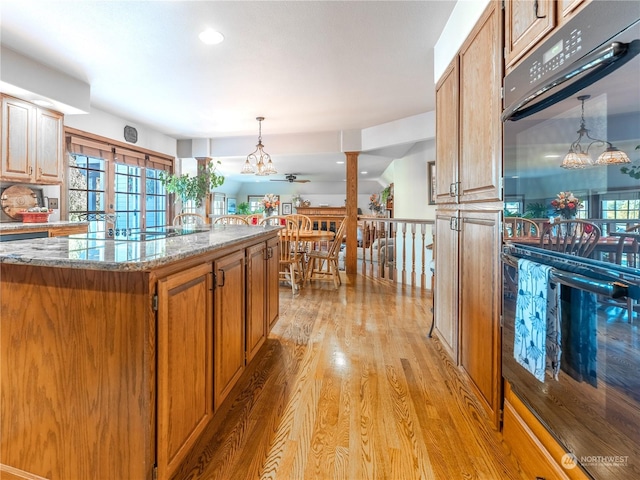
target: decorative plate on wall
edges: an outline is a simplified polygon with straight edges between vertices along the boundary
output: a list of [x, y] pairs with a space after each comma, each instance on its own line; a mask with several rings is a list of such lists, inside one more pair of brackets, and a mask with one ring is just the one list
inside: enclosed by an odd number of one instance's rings
[[20, 220], [22, 219], [21, 211], [38, 206], [38, 195], [31, 189], [22, 185], [13, 185], [4, 190], [0, 198], [0, 203], [4, 212], [13, 219]]

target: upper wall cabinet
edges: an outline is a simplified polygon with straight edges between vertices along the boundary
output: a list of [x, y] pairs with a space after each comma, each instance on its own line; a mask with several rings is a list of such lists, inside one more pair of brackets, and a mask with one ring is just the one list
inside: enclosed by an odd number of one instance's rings
[[458, 183], [456, 191], [460, 203], [501, 200], [500, 184], [502, 159], [502, 124], [500, 120], [502, 109], [501, 91], [502, 77], [502, 19], [501, 10], [491, 2], [491, 6], [485, 12], [461, 48], [459, 55], [460, 80], [459, 109], [459, 163]]
[[555, 27], [555, 0], [508, 0], [505, 4], [505, 64], [508, 68], [516, 63], [534, 45], [550, 31]]
[[436, 204], [455, 203], [457, 199], [455, 192], [458, 180], [458, 161], [459, 113], [459, 59], [457, 55], [439, 80], [436, 92], [436, 155], [437, 161], [435, 194]]
[[57, 184], [62, 183], [63, 143], [63, 114], [40, 108], [30, 103], [8, 96], [2, 95], [2, 102], [1, 129], [2, 136], [0, 180], [24, 183], [51, 184]]
[[463, 45], [458, 55], [449, 66], [438, 83], [436, 90], [436, 203], [442, 204], [492, 201], [500, 200], [501, 155], [502, 129], [500, 115], [502, 110], [500, 88], [502, 83], [501, 10], [494, 8], [493, 1]]
[[565, 23], [591, 0], [506, 0], [505, 5], [505, 67], [507, 71], [514, 67], [531, 49], [544, 39], [548, 37], [556, 28]]

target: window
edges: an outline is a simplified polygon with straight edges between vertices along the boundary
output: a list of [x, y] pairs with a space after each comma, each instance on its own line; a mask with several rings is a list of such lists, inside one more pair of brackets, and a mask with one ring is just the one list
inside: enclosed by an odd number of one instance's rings
[[[640, 200], [638, 192], [622, 192], [608, 194], [601, 200], [602, 218], [605, 220], [634, 220], [640, 218]], [[608, 224], [612, 231], [625, 231], [630, 222], [621, 222], [619, 223]]]
[[[262, 202], [264, 195], [256, 196], [248, 195], [248, 202], [250, 206], [251, 213], [258, 213], [264, 210]], [[280, 207], [276, 208], [276, 215], [280, 215]], [[275, 197], [279, 199], [279, 195]]]
[[152, 157], [142, 153], [111, 146], [107, 144], [79, 137], [68, 137], [68, 146], [70, 151], [68, 188], [70, 221], [89, 220], [89, 232], [107, 232], [109, 236], [127, 236], [132, 230], [167, 225], [168, 211], [166, 191], [159, 179], [160, 171], [171, 169], [173, 163], [169, 158]]

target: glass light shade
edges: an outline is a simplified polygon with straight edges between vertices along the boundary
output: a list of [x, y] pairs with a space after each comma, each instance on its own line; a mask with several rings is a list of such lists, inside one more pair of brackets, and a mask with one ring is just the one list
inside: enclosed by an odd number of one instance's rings
[[593, 161], [588, 153], [580, 152], [576, 153], [575, 151], [571, 150], [564, 158], [561, 167], [568, 169], [582, 169], [593, 165]]
[[243, 165], [243, 166], [240, 173], [243, 174], [251, 174], [255, 173], [254, 167], [251, 164], [248, 159], [247, 159]]
[[272, 162], [270, 156], [266, 165], [266, 169], [267, 175], [276, 174], [277, 174], [277, 169], [276, 171], [275, 167]]
[[621, 164], [630, 163], [629, 157], [622, 151], [615, 147], [610, 146], [600, 155], [596, 161], [596, 165], [602, 165]]

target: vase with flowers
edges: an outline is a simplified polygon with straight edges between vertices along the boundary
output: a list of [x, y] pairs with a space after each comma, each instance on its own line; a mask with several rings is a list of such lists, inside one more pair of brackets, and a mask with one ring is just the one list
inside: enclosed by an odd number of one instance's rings
[[278, 195], [273, 194], [266, 194], [260, 202], [262, 206], [263, 211], [263, 215], [266, 217], [272, 216], [276, 211], [280, 203]]
[[372, 215], [379, 216], [382, 214], [383, 208], [380, 198], [380, 194], [375, 193], [370, 196], [370, 199], [369, 208], [372, 214]]
[[559, 192], [554, 200], [551, 201], [551, 205], [555, 212], [560, 215], [564, 219], [571, 219], [575, 218], [577, 212], [583, 205], [581, 201], [571, 192]]

